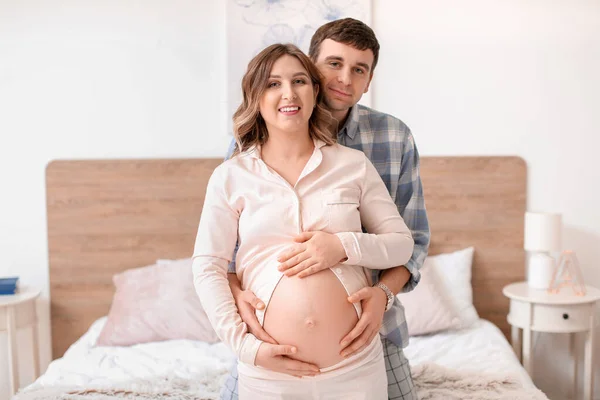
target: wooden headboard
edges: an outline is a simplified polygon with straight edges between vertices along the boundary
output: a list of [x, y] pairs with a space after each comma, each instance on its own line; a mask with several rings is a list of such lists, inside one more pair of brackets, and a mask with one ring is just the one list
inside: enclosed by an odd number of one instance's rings
[[[47, 213], [53, 359], [57, 358], [90, 327], [92, 322], [108, 313], [114, 292], [112, 276], [121, 271], [154, 263], [157, 259], [191, 257], [208, 178], [222, 159], [145, 159], [141, 160], [65, 160], [50, 162], [46, 171]], [[506, 319], [509, 304], [500, 291], [505, 284], [524, 279], [523, 220], [526, 205], [526, 165], [519, 157], [421, 157], [421, 173], [432, 236], [430, 255], [475, 246], [475, 254], [473, 272], [474, 304], [480, 316], [493, 322], [508, 336], [509, 328]]]

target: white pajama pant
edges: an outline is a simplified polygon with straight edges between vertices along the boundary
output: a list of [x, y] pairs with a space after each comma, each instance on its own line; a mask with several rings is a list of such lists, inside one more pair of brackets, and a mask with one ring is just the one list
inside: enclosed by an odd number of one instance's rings
[[322, 369], [318, 376], [298, 378], [290, 375], [271, 371], [244, 363], [238, 361], [238, 382], [239, 400], [388, 400], [388, 389], [386, 372], [381, 341], [377, 334], [370, 344], [359, 353], [332, 366]]

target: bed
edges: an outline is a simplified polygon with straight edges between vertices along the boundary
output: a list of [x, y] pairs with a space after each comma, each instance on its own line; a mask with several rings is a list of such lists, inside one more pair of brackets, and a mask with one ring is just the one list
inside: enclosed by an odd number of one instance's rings
[[[191, 255], [208, 177], [222, 159], [131, 159], [127, 160], [61, 160], [50, 163], [46, 171], [49, 263], [53, 362], [42, 376], [18, 394], [19, 399], [48, 398], [69, 392], [73, 398], [184, 398], [213, 399], [234, 357], [223, 344], [181, 339], [113, 347], [96, 347], [95, 343], [105, 323], [114, 295], [113, 276], [124, 271], [153, 263], [158, 259], [182, 259]], [[526, 165], [519, 157], [421, 157], [421, 171], [432, 235], [429, 255], [449, 253], [471, 246], [475, 249], [472, 261], [472, 301], [479, 318], [468, 328], [412, 337], [407, 352], [422, 398], [481, 398], [483, 392], [495, 399], [506, 398], [542, 399], [547, 398], [536, 389], [507, 341], [510, 331], [506, 318], [509, 305], [501, 290], [506, 284], [524, 279], [523, 218], [526, 207]], [[466, 384], [473, 392], [461, 392]]]

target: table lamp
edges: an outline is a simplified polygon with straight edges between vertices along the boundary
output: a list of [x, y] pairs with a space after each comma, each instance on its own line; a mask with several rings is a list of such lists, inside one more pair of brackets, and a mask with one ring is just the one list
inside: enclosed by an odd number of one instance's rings
[[524, 248], [528, 253], [527, 272], [528, 286], [534, 289], [548, 289], [556, 266], [555, 260], [550, 253], [560, 251], [562, 238], [562, 219], [560, 214], [539, 212], [525, 212], [525, 233]]

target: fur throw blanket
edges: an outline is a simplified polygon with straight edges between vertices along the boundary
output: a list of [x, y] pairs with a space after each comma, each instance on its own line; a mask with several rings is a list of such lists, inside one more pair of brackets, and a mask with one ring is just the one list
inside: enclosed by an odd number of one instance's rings
[[[120, 383], [110, 387], [96, 387], [76, 388], [56, 387], [23, 389], [12, 400], [107, 400], [114, 399], [151, 400], [211, 400], [218, 399], [219, 392], [227, 371], [216, 371], [210, 376], [199, 376], [192, 379], [184, 379], [176, 377], [169, 377]], [[516, 379], [502, 375], [495, 375], [453, 370], [431, 363], [425, 363], [412, 368], [414, 382], [421, 400], [549, 400], [542, 392], [534, 388], [523, 388], [520, 382]]]
[[535, 388], [523, 388], [522, 384], [515, 378], [500, 374], [496, 375], [454, 370], [431, 363], [417, 365], [412, 369], [413, 379], [417, 388], [420, 400], [524, 400], [548, 400], [547, 395]]

